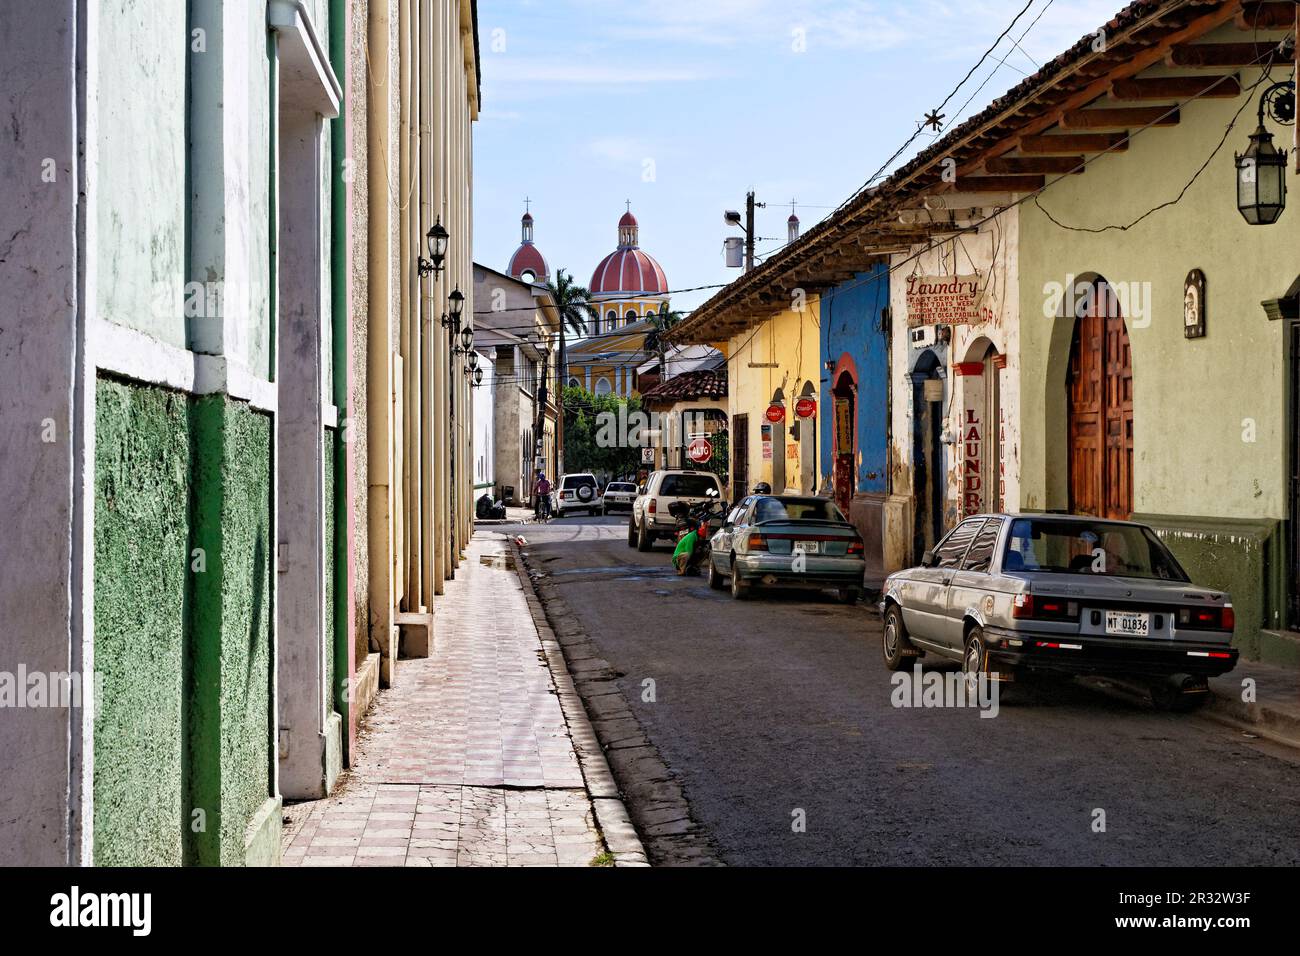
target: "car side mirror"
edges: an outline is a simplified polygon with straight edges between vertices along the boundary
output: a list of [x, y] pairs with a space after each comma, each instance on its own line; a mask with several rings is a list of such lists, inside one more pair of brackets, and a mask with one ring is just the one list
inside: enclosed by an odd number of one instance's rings
[[921, 566], [927, 568], [932, 567], [937, 563], [935, 555], [932, 550], [925, 550], [921, 559]]

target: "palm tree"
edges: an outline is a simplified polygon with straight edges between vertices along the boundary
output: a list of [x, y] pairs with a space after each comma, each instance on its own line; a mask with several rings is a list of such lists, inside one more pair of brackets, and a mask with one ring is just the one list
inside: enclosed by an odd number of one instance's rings
[[666, 379], [666, 344], [664, 337], [666, 333], [682, 320], [682, 312], [669, 310], [668, 303], [661, 303], [659, 311], [649, 315], [650, 327], [645, 336], [643, 348], [647, 354], [656, 354], [660, 360], [660, 374], [661, 380]]
[[560, 334], [558, 372], [560, 380], [557, 399], [557, 447], [555, 473], [558, 479], [563, 458], [564, 414], [563, 397], [567, 381], [566, 328], [581, 336], [587, 332], [589, 319], [595, 321], [598, 316], [596, 308], [591, 302], [589, 289], [573, 282], [571, 277], [562, 269], [557, 269], [554, 282], [547, 282], [546, 287], [556, 306], [560, 319]]

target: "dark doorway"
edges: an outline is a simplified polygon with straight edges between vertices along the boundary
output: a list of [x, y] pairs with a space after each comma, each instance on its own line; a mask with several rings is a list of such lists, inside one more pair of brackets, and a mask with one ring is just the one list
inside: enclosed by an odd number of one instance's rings
[[748, 462], [749, 458], [748, 439], [748, 416], [744, 414], [733, 415], [731, 427], [732, 461], [732, 476], [733, 482], [732, 501], [736, 503], [748, 495]]
[[1069, 511], [1109, 518], [1128, 519], [1133, 512], [1133, 392], [1131, 352], [1128, 335], [1115, 293], [1104, 280], [1098, 280], [1081, 300], [1081, 313], [1076, 320], [1066, 381], [1069, 422]]
[[855, 486], [857, 443], [857, 429], [856, 384], [847, 369], [838, 376], [832, 391], [834, 410], [833, 426], [834, 440], [833, 482], [835, 500], [842, 510], [848, 515]]
[[1288, 369], [1288, 393], [1289, 417], [1287, 429], [1288, 480], [1288, 560], [1287, 581], [1288, 627], [1292, 629], [1300, 628], [1300, 318], [1300, 296], [1293, 295], [1281, 301], [1283, 315], [1287, 320]]
[[927, 350], [920, 357], [911, 376], [913, 387], [913, 416], [912, 457], [914, 528], [913, 560], [918, 562], [925, 551], [931, 549], [942, 535], [944, 479], [943, 468], [943, 446], [941, 440], [945, 383], [939, 372], [939, 360], [932, 351]]

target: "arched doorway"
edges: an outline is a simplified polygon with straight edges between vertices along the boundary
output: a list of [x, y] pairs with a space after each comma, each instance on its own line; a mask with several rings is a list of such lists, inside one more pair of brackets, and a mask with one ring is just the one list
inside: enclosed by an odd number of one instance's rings
[[832, 389], [834, 458], [833, 465], [833, 482], [835, 501], [845, 513], [849, 513], [851, 499], [855, 489], [855, 478], [857, 447], [857, 386], [850, 371], [846, 368], [837, 377]]
[[932, 548], [942, 535], [943, 529], [944, 470], [943, 447], [941, 440], [945, 385], [939, 360], [933, 351], [926, 349], [918, 359], [911, 375], [913, 412], [912, 458], [914, 527], [913, 542], [913, 560], [918, 561], [924, 552]]
[[1069, 511], [1109, 518], [1128, 519], [1133, 511], [1133, 388], [1131, 351], [1126, 327], [1114, 289], [1103, 279], [1098, 278], [1079, 299], [1066, 380], [1069, 452]]
[[988, 338], [980, 337], [967, 350], [967, 359], [954, 365], [954, 371], [963, 381], [958, 440], [959, 514], [963, 517], [982, 512], [997, 512], [1003, 509], [1003, 416], [1001, 400], [1001, 370], [1006, 366], [1005, 358]]

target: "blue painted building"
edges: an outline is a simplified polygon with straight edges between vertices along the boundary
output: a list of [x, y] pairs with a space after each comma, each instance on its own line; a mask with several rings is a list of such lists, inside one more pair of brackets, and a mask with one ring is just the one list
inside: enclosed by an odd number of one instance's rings
[[882, 572], [884, 510], [889, 491], [889, 271], [883, 262], [823, 293], [820, 303], [820, 352], [823, 363], [819, 401], [820, 486], [834, 488], [834, 497], [862, 534], [866, 547], [869, 578]]

